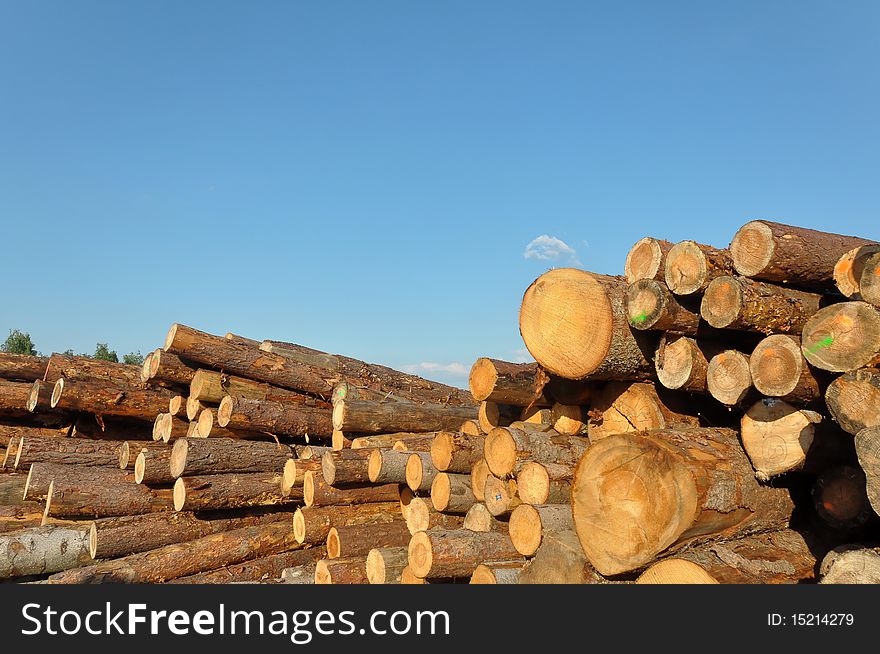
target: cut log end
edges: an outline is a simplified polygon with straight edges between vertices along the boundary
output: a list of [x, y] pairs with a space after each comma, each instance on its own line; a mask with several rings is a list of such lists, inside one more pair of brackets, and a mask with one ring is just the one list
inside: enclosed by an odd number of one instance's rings
[[751, 374], [749, 367], [749, 357], [742, 353], [735, 350], [726, 350], [713, 357], [709, 363], [707, 371], [707, 386], [711, 395], [719, 401], [728, 406], [733, 406], [745, 398], [748, 391], [752, 386]]
[[341, 549], [339, 534], [336, 527], [331, 527], [328, 533], [326, 541], [326, 550], [328, 558], [332, 559], [339, 558]]
[[799, 342], [790, 336], [782, 335], [771, 335], [760, 342], [750, 357], [750, 370], [754, 386], [759, 392], [770, 397], [783, 397], [793, 392], [797, 386], [802, 374], [803, 366], [803, 358]]
[[743, 276], [751, 277], [759, 274], [767, 268], [771, 261], [775, 248], [775, 243], [772, 230], [767, 225], [760, 221], [752, 221], [740, 228], [735, 235], [730, 246], [731, 255], [736, 271]]
[[230, 395], [226, 395], [221, 401], [217, 411], [217, 421], [219, 426], [225, 427], [230, 423], [234, 407], [234, 398]]
[[499, 478], [503, 478], [511, 474], [514, 470], [517, 458], [517, 448], [515, 440], [506, 428], [500, 427], [490, 431], [485, 440], [484, 447], [485, 460], [491, 473]]
[[417, 453], [412, 453], [407, 460], [405, 468], [405, 478], [407, 486], [412, 490], [416, 490], [421, 487], [424, 476], [424, 469], [421, 456]]
[[433, 555], [431, 542], [427, 532], [422, 531], [413, 535], [408, 547], [408, 558], [410, 571], [417, 577], [424, 578], [429, 574], [433, 565]]
[[711, 281], [705, 291], [701, 303], [701, 315], [710, 326], [717, 328], [725, 328], [732, 324], [741, 313], [743, 304], [743, 293], [741, 284], [734, 278], [729, 276], [722, 276]]
[[146, 456], [144, 452], [140, 452], [137, 457], [135, 461], [134, 470], [134, 479], [137, 484], [142, 484], [146, 465]]
[[646, 237], [636, 242], [627, 254], [624, 266], [624, 272], [628, 283], [632, 284], [639, 280], [646, 279], [656, 279], [661, 272], [664, 256], [661, 244], [657, 239]]
[[60, 400], [62, 396], [65, 382], [64, 378], [60, 378], [54, 385], [50, 403], [51, 408], [55, 408]]
[[93, 522], [92, 522], [89, 529], [89, 553], [91, 558], [95, 559], [97, 555], [98, 541], [98, 534], [97, 525]]
[[474, 364], [471, 369], [469, 377], [469, 387], [474, 399], [481, 402], [487, 399], [495, 387], [498, 376], [494, 364], [491, 359], [485, 358], [480, 358]]
[[764, 398], [750, 407], [741, 420], [741, 439], [745, 450], [756, 472], [756, 477], [760, 480], [765, 481], [774, 476], [803, 467], [814, 438], [814, 424], [820, 417], [812, 412], [799, 410], [783, 401], [773, 398]]
[[541, 518], [538, 512], [533, 506], [526, 504], [521, 504], [512, 511], [509, 522], [509, 531], [510, 537], [517, 551], [526, 556], [531, 556], [535, 554], [540, 546], [542, 534], [542, 525]]
[[544, 504], [547, 500], [550, 487], [550, 478], [546, 468], [538, 462], [527, 462], [518, 473], [517, 478], [517, 492], [524, 503], [529, 504]]
[[346, 412], [344, 400], [339, 400], [334, 404], [332, 412], [332, 424], [334, 431], [342, 431], [344, 424]]
[[643, 585], [648, 584], [656, 585], [661, 584], [716, 584], [720, 583], [701, 567], [695, 563], [684, 559], [671, 558], [653, 564], [640, 575], [634, 583]]
[[184, 472], [186, 465], [187, 456], [189, 447], [187, 440], [185, 438], [176, 440], [173, 445], [170, 460], [170, 472], [172, 476], [176, 478], [181, 476]]
[[442, 473], [437, 475], [432, 483], [430, 494], [433, 507], [438, 511], [445, 511], [449, 505], [451, 492], [451, 485], [449, 475]]
[[432, 442], [430, 451], [433, 464], [439, 471], [443, 471], [447, 470], [452, 459], [454, 443], [454, 434], [444, 431], [437, 434], [434, 438]]
[[880, 362], [880, 311], [864, 301], [836, 303], [823, 308], [810, 317], [802, 330], [802, 352], [809, 363], [821, 369], [836, 372], [846, 372]]
[[177, 332], [180, 325], [176, 323], [172, 324], [167, 333], [163, 349], [167, 352], [171, 349], [174, 343], [177, 336]]
[[666, 306], [665, 299], [666, 293], [660, 283], [654, 280], [642, 279], [631, 285], [627, 292], [627, 309], [629, 324], [637, 329], [644, 330], [652, 329], [660, 319]]
[[870, 257], [880, 251], [880, 245], [863, 245], [850, 250], [839, 258], [833, 269], [833, 277], [837, 288], [846, 298], [851, 298], [860, 292], [862, 274], [866, 267], [866, 263]]
[[697, 292], [702, 289], [705, 283], [708, 271], [706, 256], [696, 243], [692, 241], [683, 241], [674, 245], [666, 257], [664, 279], [669, 290], [678, 295], [689, 295]]
[[184, 478], [180, 477], [175, 481], [173, 488], [173, 505], [175, 511], [182, 511], [186, 501], [186, 490]]

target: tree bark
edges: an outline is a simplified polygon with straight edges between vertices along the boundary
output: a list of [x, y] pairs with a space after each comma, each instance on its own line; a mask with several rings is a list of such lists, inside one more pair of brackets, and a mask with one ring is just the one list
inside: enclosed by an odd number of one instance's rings
[[752, 382], [749, 364], [749, 356], [735, 350], [726, 350], [712, 357], [707, 368], [707, 387], [711, 396], [723, 404], [730, 407], [746, 400], [752, 387]]
[[370, 483], [369, 470], [370, 451], [346, 449], [337, 451], [325, 452], [321, 458], [321, 470], [324, 481], [331, 486], [345, 486], [355, 484]]
[[[0, 506], [0, 534], [5, 534], [43, 525], [42, 524], [43, 514], [42, 510], [36, 502], [22, 502], [15, 505], [4, 504]], [[71, 521], [57, 520], [48, 520], [46, 524], [69, 524]]]
[[500, 532], [475, 532], [463, 529], [455, 530], [435, 530], [419, 532], [412, 536], [408, 549], [409, 566], [413, 574], [421, 578], [470, 577], [475, 567], [485, 561], [521, 560], [521, 556], [515, 549], [508, 535]]
[[572, 490], [572, 507], [576, 530], [585, 554], [600, 574], [611, 575], [637, 570], [671, 547], [703, 537], [732, 537], [742, 534], [786, 526], [794, 507], [787, 489], [760, 486], [733, 430], [679, 427], [674, 429], [609, 436], [590, 447], [577, 465]]
[[331, 407], [330, 403], [309, 395], [240, 377], [233, 376], [210, 370], [200, 369], [195, 374], [190, 384], [190, 396], [196, 400], [209, 404], [218, 404], [228, 395], [247, 399], [295, 404], [324, 409], [329, 411]]
[[[368, 451], [369, 455], [367, 459], [367, 481], [371, 483], [392, 483], [405, 484], [407, 480], [407, 465], [411, 452], [407, 451], [402, 452], [377, 448]], [[324, 478], [329, 479], [324, 471]]]
[[624, 273], [627, 283], [632, 284], [642, 279], [663, 280], [664, 276], [666, 256], [674, 244], [668, 241], [649, 237], [645, 237], [636, 242], [627, 254], [624, 266]]
[[763, 220], [749, 222], [739, 229], [731, 242], [730, 249], [735, 269], [742, 275], [768, 281], [785, 283], [800, 287], [827, 290], [834, 289], [833, 270], [839, 258], [853, 248], [873, 244], [864, 239], [791, 226]]
[[[700, 422], [697, 417], [674, 411], [660, 398], [654, 385], [649, 383], [610, 382], [596, 394], [590, 409], [590, 417], [588, 425], [590, 440], [594, 442], [613, 434], [634, 431], [642, 431], [665, 428], [674, 424], [690, 424], [695, 426]], [[687, 409], [692, 410], [693, 400]]]
[[471, 506], [477, 501], [471, 489], [471, 479], [468, 475], [449, 473], [438, 473], [432, 483], [430, 494], [433, 507], [437, 511], [464, 515]]
[[391, 447], [399, 441], [402, 441], [408, 446], [403, 449], [408, 449], [410, 442], [416, 443], [422, 441], [426, 438], [435, 436], [435, 433], [429, 432], [394, 432], [394, 433], [363, 436], [354, 438], [351, 442], [351, 449], [376, 448], [386, 448]]
[[874, 253], [866, 261], [860, 276], [859, 294], [862, 299], [877, 308], [880, 308], [880, 255]]
[[482, 458], [485, 441], [485, 436], [472, 436], [455, 432], [443, 431], [436, 434], [432, 442], [430, 451], [431, 461], [439, 472], [470, 473], [474, 464]]
[[474, 399], [479, 402], [487, 401], [524, 407], [538, 405], [547, 405], [551, 402], [543, 395], [543, 390], [550, 378], [536, 363], [514, 363], [488, 358], [479, 358], [472, 366], [469, 376], [469, 388]]
[[165, 352], [160, 348], [151, 353], [141, 370], [141, 380], [147, 383], [183, 387], [189, 386], [197, 369], [197, 365], [184, 360], [171, 353]]
[[171, 415], [170, 413], [162, 413], [157, 416], [157, 421], [156, 430], [153, 437], [158, 436], [156, 440], [160, 440], [164, 443], [168, 443], [173, 440], [186, 437], [189, 431], [189, 427], [190, 423]]
[[74, 381], [63, 378], [57, 381], [53, 390], [51, 405], [53, 409], [69, 411], [82, 411], [102, 415], [130, 418], [153, 421], [158, 413], [165, 412], [172, 393], [164, 389], [143, 389], [131, 387], [127, 388], [108, 386], [102, 382]]
[[803, 468], [814, 439], [814, 425], [822, 420], [821, 414], [806, 410], [799, 410], [783, 401], [773, 398], [764, 398], [750, 407], [742, 417], [740, 433], [743, 447], [751, 462], [758, 480], [766, 481], [775, 476], [791, 471]]
[[880, 516], [880, 427], [869, 427], [860, 431], [855, 438], [855, 447], [859, 464], [866, 475], [866, 492], [870, 503], [875, 513]]
[[81, 526], [74, 527], [54, 525], [48, 525], [0, 535], [0, 579], [49, 574], [81, 566], [90, 562], [88, 543], [89, 530]]
[[346, 506], [309, 507], [297, 509], [293, 519], [293, 530], [297, 542], [311, 545], [323, 543], [326, 539], [331, 527], [338, 526], [364, 524], [375, 522], [388, 522], [401, 519], [402, 515], [399, 501], [389, 502], [378, 502]]
[[880, 426], [880, 369], [866, 368], [845, 373], [830, 383], [825, 393], [825, 402], [833, 418], [843, 430], [854, 435], [866, 428]]
[[766, 337], [756, 346], [749, 359], [749, 364], [753, 385], [761, 393], [766, 396], [784, 398], [786, 402], [805, 406], [822, 398], [823, 394], [819, 382], [808, 365], [802, 353], [799, 337], [778, 334]]
[[847, 545], [835, 549], [828, 553], [822, 562], [820, 570], [822, 577], [819, 583], [824, 584], [880, 584], [880, 548], [862, 547], [855, 545]]
[[379, 486], [370, 486], [339, 489], [327, 484], [319, 473], [309, 471], [305, 473], [303, 484], [303, 494], [305, 507], [362, 504], [380, 502], [399, 501], [399, 488], [397, 484], [387, 484]]
[[179, 477], [174, 484], [174, 510], [179, 511], [213, 510], [261, 506], [274, 506], [287, 504], [300, 500], [299, 493], [281, 494], [281, 475], [273, 472], [257, 472], [255, 473], [237, 473], [215, 474], [193, 477]]
[[505, 478], [516, 474], [520, 465], [527, 461], [536, 461], [540, 463], [560, 463], [566, 465], [574, 465], [591, 443], [588, 438], [577, 436], [563, 436], [551, 430], [547, 432], [522, 430], [511, 427], [494, 429], [486, 438], [484, 449], [485, 458], [491, 473], [500, 478]]
[[62, 378], [72, 381], [84, 381], [99, 384], [111, 385], [122, 388], [143, 388], [140, 367], [135, 365], [121, 364], [92, 358], [84, 356], [70, 356], [58, 354], [52, 354], [47, 363], [45, 374], [40, 378], [52, 385]]
[[629, 326], [641, 331], [649, 330], [670, 332], [675, 334], [696, 336], [700, 322], [700, 313], [694, 300], [689, 298], [676, 299], [663, 282], [643, 279], [636, 282], [628, 288], [626, 301]]
[[669, 251], [666, 257], [664, 271], [664, 281], [671, 292], [677, 295], [691, 295], [704, 291], [713, 279], [733, 273], [733, 262], [729, 251], [686, 240], [678, 243]]
[[31, 413], [42, 413], [51, 411], [51, 397], [55, 386], [42, 380], [37, 380], [32, 383], [26, 402], [25, 408]]
[[416, 432], [423, 431], [456, 430], [464, 420], [476, 417], [477, 413], [476, 407], [435, 404], [420, 404], [412, 402], [386, 402], [366, 400], [345, 400], [337, 400], [332, 413], [332, 428], [348, 433], [376, 434], [400, 431]]
[[880, 363], [880, 311], [865, 302], [843, 302], [825, 307], [812, 316], [803, 328], [802, 335], [802, 350], [809, 363], [818, 368], [835, 372], [845, 372]]
[[167, 489], [152, 489], [132, 483], [132, 479], [124, 471], [102, 468], [81, 468], [77, 466], [64, 466], [73, 469], [56, 475], [50, 483], [46, 496], [45, 517], [80, 518], [131, 515], [171, 510], [171, 492]]
[[366, 567], [367, 577], [370, 584], [399, 584], [401, 575], [408, 562], [408, 554], [407, 547], [380, 547], [371, 549], [367, 557]]
[[650, 333], [634, 332], [630, 329], [625, 308], [626, 285], [622, 278], [597, 275], [580, 270], [563, 268], [549, 271], [535, 280], [525, 292], [519, 316], [520, 332], [529, 351], [543, 368], [552, 373], [568, 379], [579, 380], [583, 379], [600, 380], [610, 379], [627, 380], [649, 379], [653, 374], [652, 355], [656, 348], [656, 336]]
[[0, 379], [11, 381], [26, 382], [33, 382], [44, 377], [49, 359], [46, 357], [0, 352]]
[[0, 380], [0, 417], [7, 417], [12, 418], [16, 417], [23, 418], [28, 417], [30, 413], [27, 408], [29, 396], [33, 385], [33, 383]]
[[[58, 428], [48, 427], [39, 427], [27, 425], [14, 425], [0, 424], [0, 446], [7, 448], [12, 438], [19, 438], [23, 435], [30, 435], [51, 438], [62, 438], [67, 437], [69, 431], [69, 427]], [[15, 453], [13, 451], [13, 462]]]
[[392, 522], [380, 523], [370, 523], [359, 525], [347, 525], [330, 528], [326, 541], [327, 558], [332, 559], [367, 556], [373, 547], [399, 547], [408, 545], [411, 535], [404, 520], [397, 520]]
[[221, 584], [239, 582], [263, 582], [281, 579], [284, 570], [293, 567], [311, 565], [314, 569], [314, 563], [324, 555], [324, 548], [316, 547], [279, 553], [212, 570], [170, 580], [171, 584]]
[[118, 451], [120, 443], [116, 441], [110, 441], [36, 436], [24, 435], [19, 442], [13, 467], [17, 469], [29, 469], [30, 464], [37, 463], [51, 463], [86, 466], [105, 466], [118, 467], [119, 457]]
[[292, 449], [284, 444], [260, 442], [221, 438], [207, 440], [186, 438], [175, 441], [172, 451], [169, 469], [173, 477], [235, 473], [271, 472], [277, 474], [282, 472], [287, 461], [295, 457]]
[[330, 435], [333, 429], [329, 410], [305, 405], [290, 405], [286, 403], [271, 401], [251, 400], [234, 396], [227, 396], [221, 403], [218, 412], [218, 422], [221, 427], [252, 432], [267, 432], [292, 436], [319, 435]]
[[345, 585], [356, 584], [365, 584], [369, 583], [366, 573], [366, 555], [361, 557], [329, 560], [325, 559], [317, 561], [315, 572], [315, 584], [341, 584]]
[[504, 562], [496, 562], [484, 563], [477, 566], [471, 576], [469, 584], [518, 584], [520, 575], [526, 564], [524, 561]]
[[148, 450], [163, 450], [167, 449], [167, 444], [160, 442], [126, 441], [122, 441], [118, 449], [118, 458], [119, 468], [123, 470], [134, 470], [136, 460], [141, 451]]
[[148, 486], [160, 486], [173, 484], [176, 478], [172, 475], [170, 470], [171, 448], [167, 447], [161, 450], [143, 450], [137, 456], [134, 469], [134, 479], [137, 484], [144, 484]]

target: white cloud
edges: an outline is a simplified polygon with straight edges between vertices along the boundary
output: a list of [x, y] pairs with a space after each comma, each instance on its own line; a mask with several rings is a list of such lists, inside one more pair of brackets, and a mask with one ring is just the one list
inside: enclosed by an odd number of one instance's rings
[[544, 234], [532, 240], [526, 247], [524, 254], [524, 258], [528, 259], [549, 260], [566, 260], [576, 265], [581, 265], [577, 258], [577, 253], [575, 249], [560, 239]]
[[513, 362], [518, 363], [530, 363], [534, 361], [534, 359], [530, 353], [527, 348], [521, 348], [513, 351], [514, 355]]
[[422, 372], [433, 373], [439, 372], [454, 376], [465, 377], [469, 375], [470, 367], [458, 362], [454, 362], [446, 364], [431, 362], [420, 362], [422, 363], [402, 366], [403, 371], [413, 374], [417, 374]]

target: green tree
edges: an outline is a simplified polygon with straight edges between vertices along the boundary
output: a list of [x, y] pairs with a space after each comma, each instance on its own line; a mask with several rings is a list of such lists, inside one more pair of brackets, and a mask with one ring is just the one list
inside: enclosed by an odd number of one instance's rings
[[75, 356], [75, 351], [71, 348], [70, 348], [61, 353], [61, 354], [67, 356]]
[[95, 352], [92, 356], [93, 359], [108, 361], [118, 363], [118, 357], [116, 352], [109, 349], [107, 343], [97, 343]]
[[142, 365], [144, 361], [144, 356], [138, 350], [137, 352], [133, 352], [123, 355], [122, 363], [133, 365]]
[[4, 343], [0, 347], [0, 351], [10, 353], [16, 354], [37, 355], [37, 351], [29, 333], [24, 333], [16, 329], [12, 329]]

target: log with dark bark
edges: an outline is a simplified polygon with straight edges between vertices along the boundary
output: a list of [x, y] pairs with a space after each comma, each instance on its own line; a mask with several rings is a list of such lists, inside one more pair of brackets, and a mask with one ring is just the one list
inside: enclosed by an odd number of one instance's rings
[[654, 564], [637, 578], [636, 584], [790, 584], [815, 582], [816, 558], [802, 535], [795, 531], [786, 529], [757, 534], [734, 540], [714, 542], [685, 550], [677, 555]]
[[597, 392], [590, 406], [588, 429], [590, 440], [594, 441], [616, 433], [659, 429], [676, 424], [686, 424], [697, 425], [699, 421], [698, 417], [673, 410], [673, 401], [677, 400], [678, 408], [693, 411], [693, 399], [686, 402], [666, 391], [665, 398], [661, 398], [653, 383], [608, 382], [602, 390]]
[[423, 578], [469, 578], [475, 567], [485, 561], [521, 560], [521, 556], [516, 550], [507, 534], [499, 532], [475, 532], [463, 529], [457, 530], [447, 530], [437, 529], [417, 533], [413, 535], [408, 548], [409, 567], [416, 576]]
[[13, 418], [24, 418], [29, 416], [28, 405], [29, 396], [34, 383], [8, 381], [0, 379], [0, 417]]
[[42, 379], [51, 384], [63, 378], [73, 381], [85, 381], [126, 388], [142, 388], [141, 371], [139, 366], [112, 362], [84, 356], [71, 356], [53, 353], [49, 359]]
[[136, 483], [151, 486], [162, 486], [174, 483], [175, 478], [170, 471], [171, 448], [167, 447], [160, 450], [144, 450], [139, 453], [136, 459], [134, 469], [134, 479]]
[[838, 291], [846, 298], [855, 299], [865, 299], [860, 294], [860, 282], [867, 263], [871, 256], [880, 252], [880, 245], [865, 245], [852, 248], [840, 257], [834, 267], [833, 278]]
[[256, 472], [254, 473], [237, 473], [215, 474], [191, 477], [179, 477], [174, 484], [173, 496], [174, 510], [179, 511], [192, 511], [226, 509], [247, 507], [284, 505], [300, 500], [299, 493], [284, 495], [281, 490], [281, 474], [273, 472]]
[[633, 284], [639, 280], [646, 279], [662, 280], [664, 276], [666, 256], [673, 246], [671, 242], [650, 237], [645, 237], [636, 242], [628, 252], [624, 263], [624, 275], [628, 284]]
[[[602, 380], [608, 379], [629, 380], [649, 379], [653, 374], [652, 355], [656, 348], [657, 337], [653, 333], [633, 332], [629, 327], [625, 304], [627, 286], [622, 278], [597, 275], [571, 268], [560, 268], [545, 273], [532, 283], [524, 295], [519, 316], [520, 332], [529, 351], [543, 368], [564, 378]], [[562, 398], [554, 396], [557, 400], [572, 404]]]
[[46, 494], [46, 506], [44, 510], [44, 517], [87, 518], [141, 514], [157, 511], [166, 511], [171, 509], [171, 493], [169, 489], [153, 489], [133, 483], [133, 479], [123, 471], [108, 468], [71, 466], [64, 467], [74, 469], [55, 475]]
[[164, 385], [180, 387], [186, 387], [190, 384], [197, 369], [197, 365], [186, 361], [173, 354], [164, 351], [160, 348], [151, 353], [145, 360], [141, 370], [141, 381], [155, 385]]
[[313, 547], [280, 553], [247, 561], [242, 563], [226, 566], [213, 570], [170, 580], [171, 584], [217, 584], [251, 582], [258, 582], [265, 583], [280, 579], [284, 570], [294, 567], [313, 565], [324, 555], [324, 549], [320, 547]]
[[399, 547], [407, 545], [411, 535], [403, 519], [384, 523], [370, 523], [359, 525], [348, 525], [331, 527], [326, 540], [326, 546], [327, 558], [331, 559], [367, 556], [373, 547]]
[[170, 472], [174, 477], [234, 473], [269, 472], [281, 474], [287, 461], [296, 456], [290, 446], [283, 444], [222, 438], [202, 439], [183, 438], [174, 442], [170, 463]]
[[759, 282], [741, 277], [724, 276], [714, 279], [704, 293], [700, 308], [701, 315], [711, 327], [759, 332], [765, 334], [778, 333], [800, 334], [806, 323], [822, 306], [822, 296], [815, 294]]
[[397, 484], [390, 484], [339, 489], [329, 485], [323, 479], [320, 473], [309, 471], [304, 474], [303, 487], [303, 500], [306, 507], [320, 506], [360, 504], [395, 501], [399, 500], [399, 488]]
[[[595, 443], [578, 462], [572, 487], [572, 507], [576, 531], [585, 553], [595, 568], [604, 576], [637, 570], [671, 547], [702, 537], [726, 537], [786, 526], [794, 508], [788, 489], [760, 486], [734, 430], [679, 427], [658, 431], [614, 435]], [[633, 524], [639, 525], [637, 538], [630, 532]]]
[[87, 466], [107, 466], [118, 467], [119, 455], [118, 450], [120, 443], [116, 441], [33, 436], [26, 434], [21, 437], [15, 457], [13, 468], [27, 470], [32, 463], [51, 463]]
[[0, 352], [0, 379], [23, 382], [32, 382], [43, 378], [48, 364], [48, 358], [46, 357]]
[[469, 475], [449, 473], [438, 473], [432, 483], [430, 494], [433, 507], [436, 511], [464, 515], [470, 507], [477, 501], [471, 489], [471, 479]]
[[817, 514], [827, 524], [836, 529], [844, 530], [853, 529], [862, 525], [874, 514], [866, 490], [866, 475], [861, 468], [854, 466], [840, 466], [823, 471], [814, 482], [812, 494]]
[[778, 334], [766, 337], [755, 347], [749, 359], [749, 365], [753, 386], [765, 396], [783, 398], [788, 402], [801, 405], [809, 404], [822, 398], [822, 386], [808, 365], [803, 355], [799, 337]]
[[828, 306], [820, 310], [807, 321], [802, 332], [802, 350], [809, 363], [818, 368], [835, 372], [845, 372], [880, 363], [880, 310], [865, 302], [844, 302]]
[[346, 486], [354, 484], [362, 484], [371, 482], [369, 472], [370, 450], [359, 450], [345, 449], [336, 451], [326, 452], [321, 456], [321, 468], [322, 476], [326, 483], [332, 486]]
[[707, 368], [707, 388], [710, 394], [718, 401], [728, 406], [733, 406], [747, 399], [749, 392], [753, 388], [749, 363], [749, 356], [736, 350], [726, 350], [712, 357]]
[[346, 433], [378, 434], [399, 431], [406, 431], [410, 432], [448, 430], [457, 429], [464, 420], [475, 418], [477, 414], [477, 407], [436, 404], [423, 404], [412, 402], [387, 402], [367, 400], [352, 400], [346, 399], [336, 401], [332, 414], [332, 427]]
[[869, 427], [860, 431], [855, 438], [855, 447], [859, 463], [866, 477], [866, 492], [870, 503], [875, 513], [880, 516], [880, 427]]
[[669, 290], [674, 294], [687, 296], [704, 291], [713, 279], [733, 273], [733, 262], [729, 251], [687, 240], [677, 243], [667, 254], [664, 267], [664, 280]]
[[139, 553], [50, 576], [47, 583], [54, 584], [121, 583], [156, 583], [243, 562], [252, 559], [299, 548], [293, 536], [288, 519], [277, 522], [246, 527], [208, 535], [185, 543], [167, 545], [150, 551]]
[[164, 450], [168, 447], [165, 443], [159, 442], [129, 441], [122, 441], [118, 448], [118, 464], [120, 469], [125, 470], [133, 470], [138, 454], [144, 450]]
[[[31, 435], [52, 438], [60, 438], [67, 437], [70, 430], [70, 427], [43, 427], [28, 425], [18, 425], [0, 424], [0, 447], [7, 447], [12, 438], [19, 438], [23, 435]], [[12, 454], [14, 461], [14, 451]]]
[[329, 435], [333, 429], [329, 409], [265, 400], [253, 400], [230, 395], [225, 397], [220, 404], [217, 417], [219, 426], [230, 429], [254, 432], [266, 432], [291, 436], [320, 435]]
[[854, 435], [866, 428], [880, 426], [880, 370], [873, 368], [865, 368], [843, 374], [830, 383], [825, 392], [825, 402], [834, 420], [847, 432]]
[[102, 382], [84, 381], [73, 381], [63, 378], [55, 383], [51, 400], [51, 408], [66, 411], [80, 411], [102, 415], [153, 421], [156, 415], [166, 411], [169, 400], [174, 394], [165, 389], [147, 389], [131, 387], [124, 388], [106, 385]]
[[687, 298], [677, 299], [661, 281], [643, 279], [632, 284], [627, 291], [627, 313], [630, 326], [641, 331], [647, 330], [664, 331], [676, 334], [695, 336], [701, 323], [699, 309], [694, 300]]
[[370, 584], [399, 584], [401, 575], [408, 562], [408, 547], [380, 547], [371, 549], [367, 557], [366, 567], [367, 577]]
[[400, 503], [396, 500], [392, 502], [380, 502], [343, 506], [309, 507], [297, 509], [293, 519], [293, 532], [298, 543], [317, 544], [324, 542], [331, 527], [337, 526], [363, 524], [375, 522], [387, 522], [398, 520], [402, 517]]
[[543, 395], [543, 390], [550, 377], [535, 363], [514, 363], [488, 358], [480, 358], [473, 364], [469, 376], [469, 388], [474, 399], [479, 402], [490, 401], [502, 404], [521, 406], [547, 405], [551, 402]]
[[495, 429], [486, 438], [484, 449], [485, 458], [491, 473], [500, 478], [505, 478], [516, 474], [520, 465], [528, 461], [536, 461], [540, 463], [558, 463], [574, 465], [590, 444], [589, 438], [578, 436], [563, 436], [553, 431], [529, 431], [512, 427]]
[[405, 519], [406, 525], [410, 534], [435, 528], [452, 529], [462, 528], [464, 524], [464, 517], [460, 515], [439, 512], [431, 506], [430, 502], [422, 498], [414, 497], [410, 501], [407, 507]]
[[814, 425], [822, 421], [821, 414], [808, 410], [801, 410], [781, 400], [774, 398], [764, 398], [751, 406], [742, 417], [740, 432], [743, 447], [751, 462], [758, 480], [766, 481], [772, 477], [791, 471], [803, 468], [809, 451], [814, 440]]
[[85, 565], [91, 562], [88, 545], [88, 528], [80, 525], [74, 526], [47, 525], [4, 534], [0, 534], [0, 579], [49, 574]]
[[730, 250], [736, 270], [742, 275], [773, 282], [790, 284], [797, 287], [812, 288], [819, 290], [834, 290], [834, 269], [838, 259], [853, 248], [873, 244], [864, 239], [824, 232], [762, 220], [757, 220], [748, 223], [739, 229], [731, 242]]
[[246, 399], [276, 401], [291, 404], [298, 404], [330, 410], [331, 406], [329, 402], [299, 392], [244, 378], [225, 374], [211, 370], [201, 369], [195, 373], [190, 384], [190, 397], [208, 404], [219, 404], [228, 394]]

